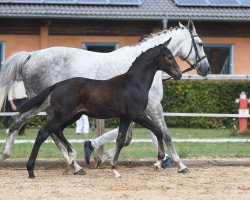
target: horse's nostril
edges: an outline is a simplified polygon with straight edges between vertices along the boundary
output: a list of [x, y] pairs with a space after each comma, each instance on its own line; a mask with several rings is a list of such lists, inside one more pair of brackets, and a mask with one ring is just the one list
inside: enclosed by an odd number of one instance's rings
[[208, 73], [211, 73], [211, 67], [208, 67]]

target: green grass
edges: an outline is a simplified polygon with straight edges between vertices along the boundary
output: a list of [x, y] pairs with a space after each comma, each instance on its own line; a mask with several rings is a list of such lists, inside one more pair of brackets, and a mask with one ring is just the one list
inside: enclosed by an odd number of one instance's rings
[[[189, 138], [250, 138], [250, 133], [244, 134], [237, 134], [237, 131], [236, 131], [232, 129], [187, 129], [175, 128], [171, 128], [169, 129], [170, 135], [174, 138], [178, 138], [182, 139]], [[95, 132], [90, 132], [92, 133], [86, 136], [79, 135], [75, 135], [75, 129], [71, 128], [67, 128], [64, 132], [66, 138], [71, 139], [92, 139], [96, 137], [96, 136]], [[151, 132], [146, 129], [142, 128], [133, 128], [133, 138], [142, 139], [150, 139], [150, 133]], [[17, 136], [17, 139], [35, 139], [38, 131], [38, 129], [27, 129], [26, 131], [26, 135], [22, 136]], [[1, 140], [6, 138], [5, 129], [0, 129], [0, 138]], [[105, 129], [105, 131], [112, 130], [110, 129]]]
[[[188, 143], [173, 143], [179, 155], [184, 158], [199, 157], [250, 157], [250, 144], [246, 142], [244, 143]], [[242, 135], [238, 135], [234, 130], [226, 129], [170, 129], [170, 132], [173, 138], [250, 138], [250, 134]], [[124, 148], [121, 153], [121, 157], [126, 158], [155, 158], [156, 154], [152, 143], [131, 143], [129, 146]], [[62, 158], [62, 156], [55, 144], [45, 144], [45, 142], [42, 146], [38, 156], [38, 158]], [[27, 158], [31, 151], [33, 144], [24, 143], [26, 144], [15, 144], [13, 150], [12, 158]], [[96, 137], [96, 133], [92, 133], [86, 136], [80, 136], [74, 134], [74, 129], [65, 129], [65, 136], [69, 139], [91, 139]], [[135, 128], [133, 131], [133, 138], [150, 139], [150, 135], [148, 130], [144, 129]], [[18, 136], [17, 139], [35, 139], [37, 133], [37, 129], [26, 129], [26, 135], [22, 136]], [[83, 158], [83, 145], [74, 143], [73, 146], [78, 153], [78, 158]], [[5, 139], [5, 130], [0, 128], [0, 138], [1, 140]], [[114, 147], [115, 143], [111, 143], [106, 145], [105, 144], [105, 149], [110, 149], [108, 148]], [[0, 150], [3, 148], [4, 144], [0, 144]]]
[[[211, 157], [215, 158], [218, 157], [250, 157], [250, 143], [173, 143], [180, 157], [185, 158]], [[124, 148], [121, 153], [121, 157], [126, 158], [156, 158], [156, 153], [151, 143], [131, 143], [129, 146]], [[38, 158], [62, 158], [62, 156], [55, 144], [43, 144], [41, 148], [39, 153]], [[29, 144], [15, 144], [14, 146], [12, 158], [27, 158], [30, 154], [33, 144]], [[72, 144], [74, 148], [78, 154], [77, 158], [83, 158], [83, 144]], [[108, 148], [114, 147], [114, 142], [105, 146], [105, 149], [110, 149]], [[3, 143], [0, 146], [1, 150], [3, 147]]]

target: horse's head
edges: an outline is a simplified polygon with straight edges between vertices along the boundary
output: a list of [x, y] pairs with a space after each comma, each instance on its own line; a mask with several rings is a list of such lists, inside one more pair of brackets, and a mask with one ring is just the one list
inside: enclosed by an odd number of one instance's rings
[[186, 28], [180, 22], [179, 24], [180, 28], [187, 29], [189, 35], [190, 36], [181, 43], [180, 49], [178, 54], [182, 60], [188, 62], [192, 68], [196, 69], [198, 75], [205, 76], [210, 72], [210, 65], [209, 65], [207, 57], [204, 51], [203, 44], [203, 42], [198, 35], [192, 21], [190, 19]]
[[182, 75], [182, 74], [181, 70], [174, 57], [172, 53], [167, 47], [167, 46], [171, 40], [171, 37], [169, 40], [164, 43], [160, 45], [160, 54], [158, 58], [157, 59], [157, 64], [158, 70], [161, 70], [165, 72], [171, 76], [176, 80], [177, 80], [181, 79]]

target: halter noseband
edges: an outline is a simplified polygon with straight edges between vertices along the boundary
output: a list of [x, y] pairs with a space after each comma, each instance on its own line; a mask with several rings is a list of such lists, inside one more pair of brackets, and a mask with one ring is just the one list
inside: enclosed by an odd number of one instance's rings
[[[198, 70], [200, 68], [196, 66], [198, 65], [197, 64], [207, 57], [207, 55], [205, 55], [201, 57], [200, 56], [198, 52], [198, 50], [195, 42], [194, 37], [198, 37], [197, 33], [195, 36], [190, 29], [188, 29], [191, 36], [192, 42], [192, 44], [189, 52], [187, 56], [185, 56], [187, 57], [181, 60], [188, 62], [190, 66], [190, 67], [186, 69], [183, 72], [182, 70], [182, 74], [183, 74], [194, 69]], [[193, 48], [194, 48], [196, 56], [196, 60], [195, 64], [191, 65], [187, 60], [190, 55], [192, 52]], [[166, 81], [172, 78], [173, 77], [170, 77], [164, 80], [165, 81]]]

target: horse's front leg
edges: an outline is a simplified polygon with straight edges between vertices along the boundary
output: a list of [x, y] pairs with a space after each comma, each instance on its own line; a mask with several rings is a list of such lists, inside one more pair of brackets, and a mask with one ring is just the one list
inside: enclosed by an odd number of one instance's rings
[[119, 154], [121, 150], [124, 146], [126, 138], [126, 134], [129, 126], [131, 122], [132, 121], [128, 118], [126, 117], [121, 117], [120, 120], [120, 122], [118, 134], [116, 141], [116, 145], [114, 157], [111, 160], [111, 168], [115, 176], [115, 178], [119, 178], [121, 177], [120, 173], [116, 170], [116, 166], [118, 161]]
[[173, 145], [171, 136], [165, 132], [163, 135], [163, 139], [166, 144], [171, 156], [173, 160], [178, 166], [179, 167], [178, 172], [181, 173], [185, 173], [189, 172], [188, 168], [183, 164]]
[[[146, 111], [147, 114], [151, 119], [154, 123], [156, 125], [162, 130], [163, 134], [163, 139], [167, 146], [171, 156], [173, 160], [178, 166], [179, 167], [178, 172], [183, 173], [184, 173], [188, 171], [188, 169], [182, 162], [173, 145], [172, 140], [167, 127], [165, 121], [163, 114], [163, 110], [161, 104], [149, 104]], [[156, 146], [157, 148], [157, 143], [154, 143]], [[154, 142], [154, 139], [153, 140]]]

